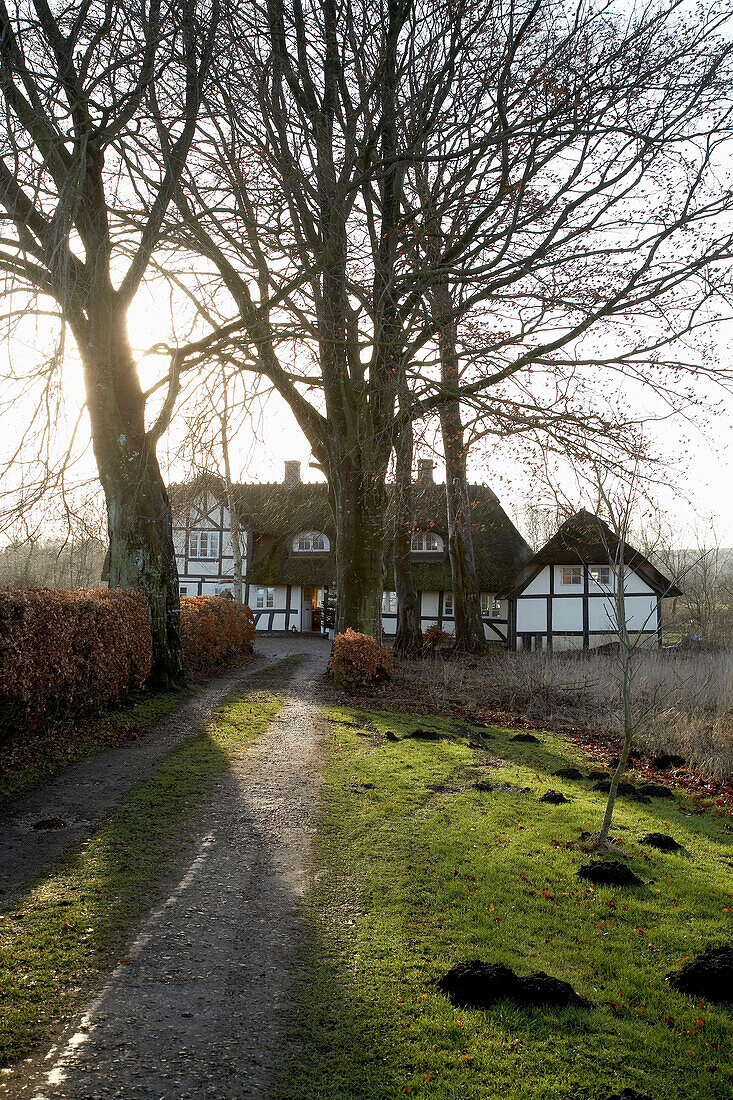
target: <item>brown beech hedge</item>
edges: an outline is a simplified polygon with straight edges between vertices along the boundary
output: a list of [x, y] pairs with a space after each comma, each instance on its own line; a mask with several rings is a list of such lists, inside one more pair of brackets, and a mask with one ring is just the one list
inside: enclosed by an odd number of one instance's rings
[[[0, 587], [0, 728], [7, 734], [22, 721], [32, 722], [49, 715], [67, 715], [95, 709], [114, 703], [128, 690], [143, 687], [151, 664], [150, 634], [145, 599], [137, 593], [119, 590], [95, 590], [23, 589]], [[235, 650], [251, 652], [255, 628], [251, 610], [216, 597], [182, 598], [181, 623], [185, 665], [189, 675], [198, 677]]]
[[216, 597], [181, 597], [181, 629], [184, 664], [187, 674], [193, 677], [199, 677], [234, 651], [251, 652], [255, 633], [255, 624], [253, 614], [249, 608], [233, 601]]

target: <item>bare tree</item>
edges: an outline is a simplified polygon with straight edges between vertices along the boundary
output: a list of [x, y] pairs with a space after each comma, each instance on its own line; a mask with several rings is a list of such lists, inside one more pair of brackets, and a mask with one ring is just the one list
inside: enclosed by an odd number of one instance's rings
[[[207, 292], [207, 311], [218, 310], [216, 331], [172, 352], [192, 369], [211, 354], [239, 355], [244, 369], [263, 373], [289, 403], [328, 478], [337, 521], [338, 624], [378, 633], [383, 579], [384, 477], [398, 427], [449, 407], [488, 409], [498, 424], [511, 422], [518, 392], [530, 393], [546, 419], [564, 411], [543, 406], [550, 390], [533, 388], [537, 376], [554, 380], [553, 394], [564, 394], [574, 379], [584, 384], [588, 406], [569, 410], [591, 432], [614, 428], [591, 403], [604, 379], [623, 377], [658, 388], [674, 404], [682, 380], [725, 375], [713, 362], [684, 358], [674, 343], [682, 334], [702, 332], [718, 299], [725, 299], [732, 238], [727, 220], [733, 196], [716, 175], [731, 122], [731, 46], [724, 36], [728, 11], [709, 3], [687, 22], [681, 2], [626, 5], [478, 1], [457, 7], [449, 0], [384, 0], [376, 4], [271, 2], [241, 10], [236, 37], [222, 55], [206, 138], [177, 198], [179, 216], [170, 237], [214, 267], [222, 292]], [[440, 339], [449, 331], [462, 366], [454, 378], [440, 371]], [[404, 371], [412, 394], [409, 410], [397, 408], [398, 381]], [[442, 310], [434, 309], [435, 289], [447, 288]]]
[[[403, 656], [413, 656], [422, 652], [423, 642], [419, 601], [413, 580], [411, 558], [414, 527], [412, 473], [414, 449], [413, 422], [408, 419], [403, 421], [395, 436], [395, 479], [393, 504], [394, 520], [394, 565], [397, 606], [397, 625], [393, 645], [394, 651]], [[403, 391], [403, 401], [407, 397]]]
[[[0, 96], [6, 124], [0, 142], [0, 207], [5, 213], [0, 265], [9, 289], [26, 291], [27, 309], [45, 309], [54, 302], [60, 322], [70, 329], [82, 361], [94, 453], [107, 504], [110, 585], [140, 589], [148, 601], [153, 647], [152, 683], [165, 687], [182, 682], [178, 591], [169, 502], [156, 457], [156, 445], [169, 420], [179, 385], [175, 367], [155, 422], [146, 425], [147, 397], [140, 383], [128, 335], [127, 315], [159, 241], [162, 222], [179, 180], [196, 131], [198, 114], [218, 21], [218, 0], [202, 5], [193, 0], [78, 0], [51, 8], [45, 0], [23, 0], [9, 8], [0, 0]], [[131, 231], [129, 212], [139, 214], [139, 232]]]

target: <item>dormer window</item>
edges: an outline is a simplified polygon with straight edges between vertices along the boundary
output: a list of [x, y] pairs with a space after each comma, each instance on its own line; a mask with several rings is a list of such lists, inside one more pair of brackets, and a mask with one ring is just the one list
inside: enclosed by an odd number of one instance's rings
[[330, 542], [327, 536], [320, 532], [303, 532], [295, 537], [293, 541], [293, 552], [326, 552], [330, 550]]
[[441, 552], [443, 549], [443, 543], [441, 537], [432, 532], [424, 532], [418, 531], [413, 533], [411, 541], [411, 550], [414, 552]]

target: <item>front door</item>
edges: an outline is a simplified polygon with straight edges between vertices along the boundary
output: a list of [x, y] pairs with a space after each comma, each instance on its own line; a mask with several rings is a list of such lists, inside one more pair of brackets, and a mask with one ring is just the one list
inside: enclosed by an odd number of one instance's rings
[[306, 632], [321, 632], [322, 624], [322, 588], [304, 587], [302, 591], [301, 631]]

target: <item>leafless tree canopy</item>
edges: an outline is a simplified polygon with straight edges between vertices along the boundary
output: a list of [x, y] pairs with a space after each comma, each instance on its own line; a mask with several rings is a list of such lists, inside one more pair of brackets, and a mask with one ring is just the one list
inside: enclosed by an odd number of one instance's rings
[[[337, 526], [339, 625], [379, 631], [386, 472], [398, 428], [451, 407], [471, 419], [471, 433], [548, 432], [559, 445], [620, 437], [627, 420], [603, 396], [619, 380], [653, 385], [675, 404], [694, 398], [695, 375], [727, 376], [717, 364], [687, 349], [729, 297], [733, 196], [725, 178], [724, 146], [731, 129], [730, 0], [689, 5], [661, 0], [646, 4], [513, 0], [264, 0], [220, 10], [193, 0], [70, 3], [52, 12], [44, 0], [28, 0], [0, 11], [0, 92], [8, 126], [0, 148], [0, 204], [6, 213], [0, 263], [10, 286], [54, 304], [71, 329], [84, 363], [94, 447], [109, 507], [112, 581], [146, 589], [161, 648], [175, 646], [176, 590], [168, 505], [153, 449], [172, 412], [182, 378], [217, 364], [259, 375], [288, 401], [328, 478]], [[193, 343], [171, 340], [168, 391], [155, 424], [145, 424], [145, 402], [127, 341], [126, 309], [151, 265], [193, 306], [200, 335]], [[465, 467], [465, 441], [455, 434], [457, 468]]]
[[52, 309], [72, 333], [84, 366], [86, 397], [95, 455], [107, 502], [110, 542], [110, 583], [140, 589], [148, 596], [153, 640], [153, 679], [162, 684], [180, 681], [182, 673], [178, 627], [178, 589], [168, 501], [154, 448], [170, 417], [177, 388], [174, 376], [156, 423], [145, 425], [146, 402], [128, 340], [127, 312], [147, 270], [198, 125], [198, 113], [218, 22], [218, 2], [199, 6], [195, 0], [75, 0], [52, 7], [44, 0], [24, 0], [9, 7], [0, 2], [0, 99], [5, 125], [0, 141], [0, 208], [4, 212], [0, 259], [7, 290], [21, 300], [10, 312], [10, 323], [27, 308]]
[[[210, 116], [178, 199], [179, 216], [169, 238], [206, 261], [195, 293], [202, 302], [201, 319], [215, 331], [177, 354], [192, 366], [214, 354], [239, 357], [243, 367], [266, 375], [290, 404], [330, 479], [343, 550], [365, 586], [379, 589], [380, 560], [363, 560], [357, 545], [380, 530], [384, 500], [371, 486], [382, 482], [396, 423], [430, 415], [455, 397], [474, 410], [481, 431], [553, 430], [572, 424], [576, 441], [618, 433], [618, 419], [599, 396], [605, 379], [626, 378], [653, 384], [673, 401], [685, 401], [694, 373], [722, 375], [716, 364], [689, 355], [679, 336], [699, 333], [728, 293], [732, 195], [724, 180], [724, 147], [731, 125], [731, 58], [727, 30], [729, 5], [613, 4], [395, 0], [372, 3], [270, 1], [239, 12], [236, 37], [217, 61], [217, 90], [209, 99]], [[340, 574], [345, 612], [354, 625], [374, 626], [376, 602], [365, 610]], [[437, 368], [446, 332], [453, 338], [457, 365], [451, 380]], [[396, 412], [399, 379], [407, 380], [412, 399]]]

